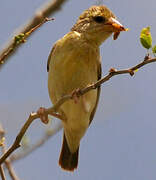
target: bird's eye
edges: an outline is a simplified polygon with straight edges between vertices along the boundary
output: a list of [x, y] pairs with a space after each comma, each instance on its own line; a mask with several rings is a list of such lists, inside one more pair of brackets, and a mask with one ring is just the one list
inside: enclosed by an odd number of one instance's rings
[[102, 16], [95, 16], [94, 18], [95, 22], [100, 23], [102, 23], [106, 21], [106, 19]]

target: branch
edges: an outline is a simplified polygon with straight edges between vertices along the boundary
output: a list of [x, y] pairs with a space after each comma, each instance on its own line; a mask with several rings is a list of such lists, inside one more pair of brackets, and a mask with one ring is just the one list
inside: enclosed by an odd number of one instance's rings
[[17, 160], [19, 160], [27, 156], [31, 153], [33, 152], [40, 147], [47, 141], [52, 137], [58, 132], [62, 129], [62, 124], [60, 123], [59, 125], [55, 126], [55, 128], [51, 130], [50, 131], [50, 132], [45, 133], [43, 137], [37, 142], [29, 148], [28, 148], [24, 151], [22, 151], [16, 154], [14, 154], [9, 158], [11, 162], [13, 162]]
[[3, 168], [2, 169], [2, 165], [0, 165], [0, 173], [2, 180], [6, 180]]
[[[5, 165], [8, 170], [9, 174], [12, 179], [13, 180], [19, 180], [18, 176], [17, 176], [13, 167], [11, 163], [10, 157], [9, 159], [6, 159], [5, 161]], [[2, 147], [2, 151], [4, 155], [6, 151], [6, 148], [5, 143]]]
[[[17, 35], [24, 34], [30, 31], [36, 26], [44, 21], [45, 18], [50, 16], [50, 15], [55, 13], [57, 11], [61, 9], [61, 5], [67, 1], [67, 0], [52, 0], [48, 2], [47, 2], [38, 9], [35, 14], [33, 18], [28, 21], [25, 25], [20, 28], [19, 28], [18, 32], [14, 33]], [[1, 51], [0, 54], [0, 69], [2, 66], [8, 59], [17, 49], [22, 43], [19, 44], [15, 46], [15, 43], [14, 38], [12, 39], [10, 39]]]
[[[149, 63], [156, 62], [156, 58], [151, 58], [148, 56], [140, 63], [135, 66], [132, 67], [128, 69], [120, 70], [119, 71], [113, 68], [110, 69], [108, 75], [105, 76], [101, 79], [95, 83], [77, 91], [77, 96], [81, 96], [90, 91], [91, 90], [95, 89], [105, 82], [107, 81], [114, 76], [122, 74], [129, 74], [132, 76], [134, 75], [135, 71]], [[36, 113], [31, 113], [28, 119], [20, 131], [15, 140], [13, 144], [0, 159], [0, 165], [5, 161], [8, 156], [18, 148], [20, 147], [20, 143], [22, 139], [22, 138], [27, 130], [31, 124], [35, 119], [40, 118], [40, 116]], [[45, 115], [47, 115], [58, 111], [59, 107], [66, 101], [70, 99], [73, 99], [73, 95], [71, 94], [67, 95], [66, 95], [59, 100], [53, 107], [46, 109], [45, 110]]]
[[[0, 176], [2, 180], [6, 180], [6, 179], [2, 165], [0, 165]], [[4, 136], [5, 132], [1, 124], [0, 125], [0, 141], [2, 141], [2, 139]], [[0, 143], [2, 147], [3, 143], [3, 142]]]
[[[8, 170], [9, 174], [12, 179], [13, 180], [19, 180], [19, 179], [16, 174], [10, 160], [10, 158], [5, 160], [5, 165]], [[1, 124], [0, 125], [0, 137], [2, 142], [2, 138], [4, 138], [5, 132]], [[4, 142], [1, 143], [2, 153], [5, 154], [6, 150], [6, 143]], [[3, 172], [1, 172], [1, 176], [3, 176], [3, 173], [2, 175]], [[1, 171], [3, 170], [2, 168]]]
[[4, 153], [0, 159], [0, 165], [8, 158], [10, 154], [18, 148], [20, 147], [20, 143], [22, 139], [22, 138], [24, 135], [26, 131], [30, 125], [33, 121], [34, 120], [38, 118], [37, 114], [35, 113], [36, 114], [31, 113], [28, 119], [21, 129], [14, 142], [12, 146], [7, 150], [5, 154]]
[[2, 55], [0, 58], [0, 67], [3, 65], [7, 57], [18, 47], [23, 43], [25, 43], [27, 38], [36, 30], [42, 25], [46, 22], [48, 21], [55, 20], [52, 18], [45, 18], [42, 22], [38, 24], [27, 32], [25, 33], [21, 33], [18, 35], [14, 37], [13, 42], [9, 49], [3, 54]]

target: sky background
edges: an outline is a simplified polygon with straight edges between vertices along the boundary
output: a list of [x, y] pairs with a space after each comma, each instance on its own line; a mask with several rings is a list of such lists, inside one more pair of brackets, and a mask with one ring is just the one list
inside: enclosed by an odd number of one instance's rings
[[[53, 137], [43, 146], [27, 157], [14, 163], [17, 173], [22, 180], [43, 179], [49, 180], [53, 179], [62, 180], [76, 180], [80, 179], [99, 180], [156, 180], [156, 117], [155, 113], [156, 101], [156, 85], [155, 80], [156, 74], [156, 64], [152, 63], [141, 69], [132, 77], [128, 75], [122, 75], [114, 77], [108, 82], [102, 85], [102, 90], [99, 105], [94, 119], [91, 125], [81, 143], [78, 169], [73, 173], [62, 171], [58, 165], [58, 160], [62, 142], [62, 131]], [[17, 134], [29, 115], [30, 111], [35, 111], [41, 106], [50, 107], [51, 103], [49, 99], [47, 85], [47, 74], [46, 69], [47, 59], [54, 42], [67, 33], [76, 21], [79, 15], [86, 9], [95, 4], [95, 0], [69, 0], [62, 8], [62, 10], [53, 15], [56, 20], [45, 24], [36, 32], [29, 39], [0, 71], [0, 121], [3, 125], [7, 133], [7, 140], [8, 146], [12, 144]], [[140, 62], [144, 58], [146, 51], [140, 44], [139, 39], [140, 32], [143, 27], [150, 26], [153, 38], [153, 43], [156, 43], [156, 0], [147, 0], [104, 0], [103, 2], [114, 12], [118, 19], [125, 27], [130, 29], [130, 31], [121, 33], [118, 40], [114, 41], [110, 37], [101, 47], [103, 75], [107, 74], [109, 69], [112, 67], [119, 69], [128, 68]], [[35, 10], [42, 5], [45, 1], [41, 0], [29, 0], [25, 1], [17, 0], [12, 1], [7, 0], [1, 1], [0, 10], [0, 45], [3, 45], [17, 28], [33, 16]], [[27, 132], [32, 144], [44, 134], [46, 126], [36, 120]]]

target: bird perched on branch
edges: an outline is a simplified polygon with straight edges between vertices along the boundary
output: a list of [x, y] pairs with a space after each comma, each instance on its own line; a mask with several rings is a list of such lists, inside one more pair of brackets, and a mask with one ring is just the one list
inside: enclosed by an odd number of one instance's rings
[[76, 97], [76, 90], [86, 87], [86, 86], [94, 83], [101, 78], [101, 70], [100, 53], [99, 46], [109, 37], [114, 33], [114, 39], [116, 39], [121, 31], [127, 31], [116, 19], [115, 15], [104, 5], [98, 6], [93, 6], [83, 12], [78, 19], [76, 23], [72, 28], [70, 32], [56, 42], [49, 56], [47, 67], [49, 73], [48, 76], [48, 83], [49, 95], [52, 102], [54, 104], [65, 95], [73, 93], [73, 99], [67, 101], [60, 107], [58, 112], [59, 116], [62, 121], [64, 131], [62, 148], [59, 160], [59, 165], [65, 170], [72, 171], [77, 168], [78, 162], [78, 158], [80, 142], [81, 138], [85, 135], [85, 133], [92, 121], [96, 110], [99, 98], [100, 92], [100, 87], [94, 90], [92, 90], [80, 97]]

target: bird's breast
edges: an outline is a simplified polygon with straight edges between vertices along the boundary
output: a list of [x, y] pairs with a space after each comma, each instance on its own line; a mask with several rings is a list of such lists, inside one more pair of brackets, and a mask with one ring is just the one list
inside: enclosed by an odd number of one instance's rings
[[85, 87], [85, 86], [94, 82], [97, 80], [98, 63], [99, 63], [98, 55], [96, 55], [91, 51], [84, 49], [82, 53], [80, 49], [76, 49], [76, 50], [69, 51], [69, 53], [64, 53], [60, 59], [58, 59], [54, 62], [52, 67], [49, 73], [49, 81], [50, 89], [56, 89], [58, 93], [58, 97], [67, 94], [71, 93], [74, 89], [79, 88]]
[[[67, 46], [62, 48], [59, 53], [55, 55], [51, 61], [50, 66], [48, 82], [49, 94], [51, 99], [54, 104], [63, 96], [67, 94], [71, 94], [75, 90], [79, 88], [83, 88], [97, 81], [98, 77], [99, 57], [99, 52], [91, 48], [83, 48], [79, 46], [73, 48]], [[97, 98], [97, 89], [89, 92], [80, 97], [77, 103], [72, 100], [65, 102], [60, 108], [64, 113], [66, 115], [67, 121], [63, 123], [64, 128], [68, 143], [71, 148], [76, 148], [84, 134], [89, 125], [91, 112], [95, 106]], [[76, 145], [72, 144], [75, 142]]]

